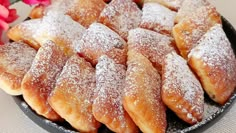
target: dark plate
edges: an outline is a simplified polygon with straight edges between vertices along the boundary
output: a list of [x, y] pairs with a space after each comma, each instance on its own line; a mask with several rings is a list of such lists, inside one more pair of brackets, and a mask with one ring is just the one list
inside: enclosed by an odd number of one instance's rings
[[[209, 127], [222, 117], [233, 104], [236, 98], [236, 92], [234, 92], [234, 93], [229, 100], [225, 105], [221, 106], [215, 103], [206, 95], [205, 96], [204, 115], [204, 119], [200, 122], [192, 126], [189, 125], [184, 122], [177, 117], [172, 111], [168, 110], [167, 111], [167, 120], [168, 122], [167, 133], [179, 132], [183, 133], [192, 132], [198, 132], [204, 130]], [[13, 97], [16, 103], [20, 108], [30, 119], [43, 128], [48, 131], [52, 133], [74, 133], [76, 132], [69, 124], [65, 122], [61, 123], [56, 123], [46, 119], [36, 114], [26, 103], [22, 97], [23, 96], [19, 96], [17, 97]], [[224, 31], [226, 32], [227, 36], [231, 43], [235, 54], [236, 52], [236, 32], [232, 25], [224, 18], [222, 17]], [[104, 133], [109, 133], [112, 131], [108, 130], [105, 126], [102, 126], [99, 130], [99, 132]]]

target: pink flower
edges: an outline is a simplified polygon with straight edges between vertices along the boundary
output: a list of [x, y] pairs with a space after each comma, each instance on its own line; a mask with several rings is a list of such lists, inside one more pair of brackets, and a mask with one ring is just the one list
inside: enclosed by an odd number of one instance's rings
[[33, 5], [38, 4], [47, 5], [51, 4], [51, 1], [49, 0], [23, 0], [23, 2], [29, 5]]
[[[18, 17], [18, 16], [15, 9], [9, 9], [10, 4], [9, 0], [0, 0], [0, 39], [1, 39], [2, 34], [3, 30], [6, 30], [4, 31], [8, 30], [9, 26], [8, 23], [10, 23], [17, 19]], [[1, 40], [0, 41], [0, 44], [2, 44]]]

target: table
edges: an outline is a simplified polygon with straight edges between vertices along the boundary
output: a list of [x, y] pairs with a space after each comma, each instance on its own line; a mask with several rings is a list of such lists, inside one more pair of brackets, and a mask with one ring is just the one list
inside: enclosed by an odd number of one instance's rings
[[[37, 125], [33, 122], [26, 116], [24, 114], [15, 103], [12, 97], [6, 94], [1, 90], [0, 91], [0, 106], [1, 104], [0, 111], [0, 133], [47, 133], [47, 131], [46, 131]], [[219, 121], [203, 132], [205, 133], [236, 133], [236, 104], [234, 103], [232, 107], [228, 111]], [[234, 0], [226, 0], [228, 1], [220, 0], [210, 0], [211, 3], [216, 6], [218, 11], [227, 19], [232, 23], [235, 28], [236, 28], [236, 14], [235, 16], [236, 8], [235, 10], [236, 1]], [[21, 8], [22, 10], [19, 14], [23, 14], [30, 8]], [[18, 8], [22, 6], [22, 3], [18, 3], [13, 6], [18, 7]]]

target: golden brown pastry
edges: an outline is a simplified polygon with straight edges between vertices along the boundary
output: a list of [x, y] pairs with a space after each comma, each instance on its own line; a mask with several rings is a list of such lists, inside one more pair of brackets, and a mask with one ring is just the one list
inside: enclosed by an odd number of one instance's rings
[[144, 3], [144, 5], [142, 9], [143, 11], [142, 19], [141, 22], [140, 27], [143, 28], [151, 30], [164, 34], [171, 34], [171, 31], [174, 25], [174, 20], [176, 13], [165, 7], [157, 3]]
[[138, 133], [139, 131], [135, 124], [132, 120], [128, 114], [124, 109], [122, 105], [123, 90], [124, 88], [125, 78], [126, 68], [125, 66], [120, 64], [116, 64], [115, 61], [105, 55], [100, 57], [97, 65], [96, 66], [96, 84], [95, 97], [92, 110], [94, 115], [97, 120], [104, 124], [110, 129], [115, 132], [120, 133]]
[[168, 8], [172, 9], [170, 10], [179, 11], [177, 10], [181, 7], [182, 3], [184, 0], [144, 0], [144, 3], [155, 2], [167, 7]]
[[188, 17], [192, 15], [198, 8], [205, 6], [209, 6], [211, 4], [206, 0], [184, 0], [181, 6], [176, 15], [175, 19], [175, 23], [178, 23], [186, 17]]
[[164, 56], [174, 50], [173, 45], [172, 47], [171, 43], [173, 40], [174, 39], [165, 35], [160, 34], [156, 32], [140, 28], [137, 28], [129, 31], [128, 42], [128, 49], [130, 50], [134, 50], [141, 53], [152, 62], [155, 68], [159, 71], [161, 71], [161, 67], [163, 60]]
[[34, 58], [36, 54], [36, 50], [32, 48], [26, 44], [22, 42], [14, 42], [12, 43], [8, 43], [4, 45], [0, 45], [0, 88], [4, 90], [7, 93], [11, 95], [21, 95], [22, 93], [21, 86], [21, 82], [23, 78], [26, 73], [30, 68]]
[[37, 54], [29, 71], [27, 72], [22, 81], [22, 86], [23, 96], [25, 100], [33, 110], [35, 110], [37, 114], [41, 115], [45, 117], [50, 120], [55, 121], [61, 120], [61, 117], [52, 109], [47, 100], [49, 95], [54, 87], [55, 87], [56, 79], [59, 75], [62, 69], [66, 62], [67, 58], [59, 48], [58, 46], [51, 41], [48, 41], [39, 49]]
[[98, 21], [99, 22], [107, 26], [119, 34], [123, 39], [127, 40], [128, 35], [128, 31], [137, 27], [138, 27], [141, 21], [142, 12], [141, 11], [136, 4], [131, 0], [114, 0], [108, 4], [101, 13], [99, 18]]
[[125, 109], [138, 127], [139, 127], [142, 132], [149, 133], [165, 133], [167, 125], [166, 118], [165, 107], [161, 99], [161, 78], [159, 74], [148, 59], [141, 54], [131, 50], [132, 51], [128, 51], [128, 63], [127, 61], [128, 69], [126, 75], [126, 82], [123, 99], [123, 104]]
[[29, 15], [29, 16], [31, 19], [35, 19], [42, 18], [44, 16], [44, 12], [47, 6], [39, 4], [40, 5], [35, 6], [31, 11]]
[[83, 35], [81, 40], [78, 40], [74, 42], [77, 47], [77, 50], [80, 56], [84, 57], [87, 61], [91, 62], [92, 65], [96, 65], [99, 57], [104, 54], [108, 56], [110, 58], [114, 59], [115, 62], [119, 64], [126, 64], [127, 45], [125, 41], [116, 33], [104, 25], [99, 23], [93, 23], [85, 32]]
[[34, 19], [32, 20], [28, 20], [21, 23], [15, 26], [8, 30], [7, 34], [10, 39], [17, 42], [18, 41], [22, 41], [34, 48], [37, 49], [41, 46], [40, 45], [34, 37], [33, 34], [34, 36], [34, 34], [40, 26], [41, 20], [42, 19]]
[[186, 59], [187, 59], [187, 56], [191, 49], [195, 47], [198, 40], [213, 26], [218, 23], [221, 23], [221, 19], [220, 14], [216, 11], [215, 7], [211, 6], [204, 6], [199, 8], [198, 8], [191, 16], [187, 17], [183, 20], [174, 26], [173, 30], [172, 32], [176, 42], [176, 46], [177, 46], [179, 50], [181, 55]]
[[196, 48], [192, 49], [189, 55], [189, 60], [188, 62], [191, 67], [196, 73], [200, 79], [201, 83], [202, 83], [203, 87], [212, 100], [213, 100], [218, 103], [223, 105], [229, 98], [234, 91], [234, 90], [236, 86], [236, 62], [235, 55], [231, 47], [231, 45], [224, 32], [221, 25], [217, 24], [209, 30], [198, 42]]
[[204, 106], [204, 92], [202, 88], [200, 83], [188, 66], [187, 61], [180, 56], [173, 52], [166, 55], [164, 60], [162, 72], [162, 89], [161, 93], [163, 102], [180, 118], [184, 121], [192, 125], [202, 120], [203, 116]]
[[97, 132], [98, 126], [99, 128], [101, 124], [97, 121], [96, 121], [92, 113], [93, 96], [96, 86], [95, 75], [95, 71], [91, 64], [87, 62], [82, 58], [77, 55], [72, 55], [74, 56], [70, 57], [57, 80], [54, 90], [50, 94], [48, 101], [52, 108], [63, 118], [68, 122], [76, 129], [81, 132]]
[[63, 50], [66, 55], [70, 56], [76, 53], [75, 47], [77, 47], [72, 43], [76, 40], [80, 40], [85, 30], [85, 28], [75, 21], [71, 19], [68, 15], [60, 14], [62, 13], [51, 11], [53, 12], [48, 12], [48, 14], [42, 18], [42, 20], [38, 29], [36, 33], [34, 33], [33, 37], [41, 44], [43, 44], [49, 40], [53, 41], [57, 45]]

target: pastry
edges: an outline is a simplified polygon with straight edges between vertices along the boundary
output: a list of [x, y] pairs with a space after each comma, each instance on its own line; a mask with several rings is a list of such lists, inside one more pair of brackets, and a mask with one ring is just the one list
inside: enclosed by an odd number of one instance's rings
[[63, 118], [68, 122], [76, 129], [81, 132], [97, 132], [98, 126], [99, 128], [101, 124], [97, 121], [96, 121], [92, 113], [93, 95], [96, 86], [95, 79], [95, 69], [91, 65], [91, 64], [87, 62], [82, 58], [77, 55], [73, 55], [73, 56], [69, 58], [57, 80], [54, 90], [51, 93], [48, 99], [48, 101], [52, 108]]
[[140, 27], [143, 28], [156, 31], [157, 32], [164, 34], [171, 34], [171, 31], [174, 25], [174, 20], [176, 13], [165, 7], [157, 3], [144, 3], [144, 5], [142, 9], [143, 11], [142, 19], [141, 22]]
[[30, 18], [33, 19], [42, 18], [44, 16], [44, 12], [47, 6], [39, 4], [40, 5], [35, 6], [31, 11], [29, 15]]
[[7, 93], [11, 95], [21, 95], [22, 93], [21, 86], [21, 82], [23, 78], [26, 73], [30, 68], [33, 60], [36, 54], [36, 50], [32, 48], [26, 44], [22, 42], [15, 42], [11, 43], [8, 43], [4, 45], [0, 45], [0, 57], [1, 55], [0, 62], [0, 88], [2, 89]]
[[231, 47], [231, 45], [224, 32], [221, 25], [217, 24], [209, 30], [198, 42], [196, 48], [192, 49], [189, 55], [189, 60], [188, 62], [191, 67], [196, 73], [200, 79], [204, 89], [211, 99], [218, 103], [223, 105], [229, 98], [234, 91], [234, 90], [236, 86], [236, 62], [235, 55]]
[[206, 0], [184, 0], [181, 7], [180, 8], [177, 13], [175, 19], [175, 23], [178, 23], [186, 17], [190, 17], [198, 8], [205, 6], [209, 6], [211, 4]]
[[8, 30], [7, 34], [10, 39], [16, 42], [18, 41], [22, 41], [34, 48], [37, 49], [41, 46], [40, 45], [35, 39], [33, 36], [33, 35], [37, 30], [40, 27], [41, 19], [34, 19], [32, 20], [27, 20], [23, 22], [18, 24], [19, 25], [14, 26], [9, 30]]
[[125, 64], [126, 62], [127, 45], [125, 41], [116, 33], [104, 25], [99, 23], [93, 23], [85, 32], [83, 35], [81, 40], [78, 40], [74, 42], [77, 47], [77, 50], [80, 56], [84, 57], [87, 61], [91, 62], [92, 65], [96, 65], [99, 57], [104, 54], [111, 58], [115, 60], [115, 62], [121, 64]]
[[89, 25], [96, 21], [98, 18], [101, 12], [106, 5], [106, 3], [102, 0], [69, 0], [71, 1], [65, 0], [55, 0], [57, 1], [53, 1], [52, 4], [47, 7], [44, 12], [46, 12], [43, 14], [46, 14], [51, 11], [60, 12], [63, 14], [67, 14], [68, 15], [74, 20], [78, 22], [85, 27], [89, 27]]
[[175, 50], [171, 44], [173, 40], [172, 38], [165, 35], [160, 34], [156, 32], [140, 28], [137, 28], [129, 31], [128, 42], [128, 49], [130, 50], [134, 50], [141, 53], [152, 62], [155, 68], [157, 68], [158, 71], [161, 71], [161, 67], [163, 60], [164, 56], [170, 52]]
[[55, 87], [56, 79], [57, 78], [66, 62], [67, 58], [59, 48], [52, 41], [48, 41], [39, 49], [37, 53], [30, 69], [23, 78], [21, 86], [22, 86], [23, 97], [28, 104], [32, 109], [36, 111], [36, 113], [45, 117], [50, 120], [55, 121], [61, 120], [61, 117], [52, 109], [47, 100], [49, 95], [54, 87]]
[[152, 2], [156, 2], [164, 6], [167, 6], [165, 7], [172, 9], [170, 10], [179, 11], [177, 10], [181, 7], [182, 3], [184, 0], [144, 0], [144, 3]]
[[167, 125], [166, 118], [165, 107], [161, 99], [161, 78], [159, 74], [148, 59], [141, 54], [132, 50], [128, 52], [128, 59], [127, 64], [128, 66], [126, 76], [126, 82], [124, 92], [123, 100], [123, 104], [125, 109], [138, 127], [139, 127], [142, 132], [151, 133], [164, 133], [166, 129]]
[[165, 56], [162, 72], [162, 89], [161, 93], [163, 102], [180, 118], [186, 122], [192, 125], [202, 120], [203, 116], [204, 104], [204, 92], [202, 88], [200, 83], [188, 66], [187, 61], [180, 56], [173, 52]]
[[122, 133], [138, 133], [138, 129], [130, 117], [124, 109], [122, 105], [122, 99], [125, 80], [126, 67], [125, 66], [120, 64], [116, 64], [115, 61], [105, 55], [100, 57], [97, 65], [96, 66], [96, 87], [93, 106], [92, 108], [94, 116], [97, 120], [104, 124], [110, 129], [115, 132]]
[[41, 22], [40, 26], [36, 32], [33, 36], [38, 43], [43, 44], [49, 40], [53, 41], [56, 44], [63, 50], [66, 55], [70, 56], [76, 53], [75, 47], [76, 47], [73, 43], [73, 41], [81, 39], [83, 32], [84, 34], [85, 28], [75, 21], [73, 20], [67, 15], [62, 14], [58, 12], [55, 12], [51, 11], [53, 12], [48, 12], [48, 14], [43, 17]]
[[174, 26], [173, 30], [172, 32], [176, 42], [176, 46], [177, 46], [179, 50], [181, 55], [186, 59], [188, 54], [193, 47], [195, 47], [198, 40], [213, 26], [218, 23], [221, 23], [221, 19], [220, 14], [216, 11], [215, 7], [211, 6], [205, 6], [198, 8], [191, 16], [187, 17], [183, 20]]
[[142, 12], [141, 11], [135, 3], [130, 0], [114, 0], [108, 4], [101, 13], [99, 17], [98, 22], [99, 22], [107, 26], [119, 34], [123, 39], [127, 40], [128, 35], [128, 31], [137, 27], [138, 27], [141, 21]]

